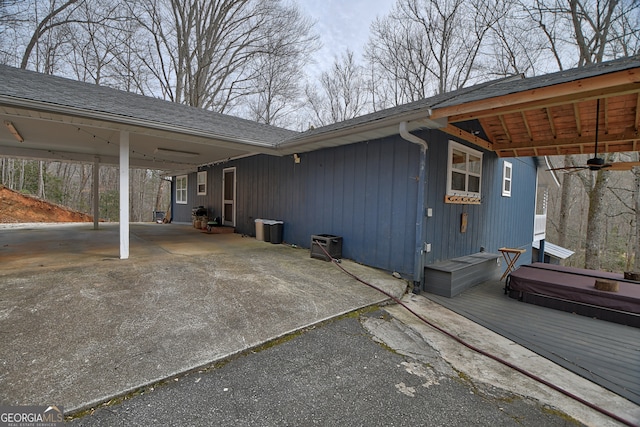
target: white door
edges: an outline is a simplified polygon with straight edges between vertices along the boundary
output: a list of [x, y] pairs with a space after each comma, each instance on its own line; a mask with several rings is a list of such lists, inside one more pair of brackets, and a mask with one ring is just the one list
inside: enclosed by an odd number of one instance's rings
[[222, 221], [224, 225], [235, 227], [236, 221], [236, 167], [231, 168], [225, 168], [223, 171], [223, 181], [222, 185], [223, 187], [222, 191], [223, 195]]

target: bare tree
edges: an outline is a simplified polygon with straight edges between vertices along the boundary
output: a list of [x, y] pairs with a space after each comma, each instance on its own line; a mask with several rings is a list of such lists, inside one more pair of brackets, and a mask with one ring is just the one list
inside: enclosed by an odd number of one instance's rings
[[[283, 9], [280, 1], [261, 2], [256, 0], [222, 0], [214, 2], [206, 0], [153, 0], [143, 4], [137, 12], [142, 26], [150, 33], [154, 42], [147, 45], [147, 52], [154, 50], [153, 57], [145, 62], [160, 83], [164, 96], [173, 101], [225, 113], [235, 107], [240, 97], [252, 93], [255, 68], [250, 67], [251, 62], [260, 54], [267, 52], [271, 35], [261, 29], [273, 28]], [[284, 25], [292, 25], [297, 23], [278, 21]], [[278, 28], [283, 33], [284, 28]]]
[[[633, 198], [632, 196], [634, 211], [634, 226], [635, 232], [631, 235], [634, 235], [633, 243], [634, 256], [633, 271], [640, 272], [640, 168], [637, 168], [633, 171], [634, 177]], [[636, 154], [636, 159], [640, 161], [640, 155]]]
[[[371, 35], [366, 51], [373, 79], [384, 83], [376, 85], [376, 107], [385, 102], [395, 105], [458, 89], [470, 83], [487, 78], [482, 73], [483, 66], [479, 63], [482, 56], [482, 48], [489, 43], [488, 36], [490, 30], [496, 28], [497, 23], [506, 17], [511, 2], [483, 0], [399, 0], [389, 15], [378, 19], [371, 25]], [[503, 45], [508, 46], [506, 38]]]
[[516, 2], [508, 1], [503, 3], [504, 11], [503, 16], [499, 19], [495, 19], [490, 26], [485, 45], [478, 66], [484, 75], [500, 78], [515, 75], [522, 75], [529, 76], [539, 74], [542, 70], [540, 66], [542, 57], [546, 49], [547, 39], [537, 31], [537, 24], [529, 18], [529, 10], [524, 11], [518, 8]]
[[377, 100], [374, 104], [376, 110], [409, 102], [429, 96], [432, 91], [432, 76], [429, 70], [432, 65], [433, 60], [430, 54], [430, 49], [429, 41], [425, 33], [412, 22], [392, 12], [388, 17], [378, 18], [372, 23], [370, 39], [366, 47], [365, 55], [370, 64], [373, 97]]
[[294, 116], [301, 107], [299, 99], [302, 93], [302, 81], [304, 77], [303, 69], [311, 60], [311, 54], [319, 48], [318, 36], [313, 33], [313, 22], [302, 14], [299, 8], [294, 5], [281, 5], [279, 11], [268, 24], [270, 25], [258, 29], [264, 33], [264, 49], [256, 54], [254, 59], [248, 65], [248, 73], [251, 77], [250, 82], [251, 93], [244, 97], [241, 104], [247, 107], [249, 118], [262, 123], [286, 127], [296, 121]]
[[50, 8], [42, 19], [38, 19], [38, 14], [33, 14], [36, 18], [36, 26], [24, 50], [20, 66], [23, 69], [27, 68], [29, 60], [34, 49], [43, 36], [57, 27], [64, 26], [77, 21], [73, 16], [78, 7], [84, 0], [67, 0], [58, 5], [54, 1], [50, 3]]
[[127, 19], [119, 16], [120, 4], [106, 1], [92, 1], [94, 2], [80, 4], [76, 13], [81, 22], [70, 24], [69, 31], [73, 33], [73, 37], [69, 37], [72, 53], [72, 59], [69, 65], [77, 80], [94, 83], [99, 85], [117, 82], [118, 73], [113, 70], [118, 63], [117, 58], [122, 57], [122, 29], [118, 23]]
[[353, 118], [368, 112], [367, 108], [369, 104], [364, 69], [355, 62], [353, 51], [346, 50], [339, 58], [335, 58], [331, 71], [322, 73], [320, 81], [320, 89], [309, 85], [305, 90], [308, 104], [312, 111], [313, 119], [318, 125], [326, 125]]

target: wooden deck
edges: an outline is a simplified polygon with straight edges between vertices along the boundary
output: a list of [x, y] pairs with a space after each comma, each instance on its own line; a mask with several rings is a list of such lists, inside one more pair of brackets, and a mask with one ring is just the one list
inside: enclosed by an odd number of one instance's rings
[[640, 406], [640, 329], [521, 302], [504, 295], [504, 282], [493, 281], [484, 283], [468, 290], [453, 298], [447, 298], [424, 292], [424, 296], [453, 311], [511, 340], [585, 378], [622, 396]]

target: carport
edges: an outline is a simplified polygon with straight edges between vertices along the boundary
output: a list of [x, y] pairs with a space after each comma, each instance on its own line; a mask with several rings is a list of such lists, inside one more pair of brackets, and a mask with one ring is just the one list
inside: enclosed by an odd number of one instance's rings
[[[0, 65], [0, 79], [3, 83], [0, 93], [0, 155], [9, 157], [92, 163], [95, 171], [103, 164], [119, 165], [120, 174], [120, 259], [129, 258], [129, 168], [144, 168], [168, 171], [195, 171], [198, 166], [258, 153], [274, 153], [275, 142], [295, 133], [290, 131], [200, 109], [99, 86]], [[99, 183], [95, 179], [92, 186], [93, 196], [94, 228], [98, 228]]]

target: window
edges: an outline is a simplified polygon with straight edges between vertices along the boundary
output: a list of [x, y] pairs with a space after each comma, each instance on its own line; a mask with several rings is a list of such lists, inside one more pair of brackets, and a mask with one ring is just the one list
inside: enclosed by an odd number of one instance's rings
[[482, 166], [482, 153], [478, 151], [453, 141], [449, 141], [447, 187], [447, 196], [462, 196], [476, 198], [480, 198]]
[[503, 168], [502, 194], [502, 196], [507, 197], [511, 197], [512, 181], [512, 163], [510, 162], [504, 161]]
[[197, 173], [197, 194], [200, 195], [206, 195], [207, 193], [207, 173], [206, 171], [202, 171]]
[[182, 176], [176, 176], [176, 203], [181, 204], [187, 204], [187, 174]]

